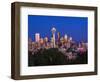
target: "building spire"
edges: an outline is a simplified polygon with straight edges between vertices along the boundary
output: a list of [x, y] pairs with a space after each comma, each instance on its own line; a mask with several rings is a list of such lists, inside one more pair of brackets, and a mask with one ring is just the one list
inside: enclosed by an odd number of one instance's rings
[[51, 30], [53, 37], [52, 36], [53, 40], [53, 46], [55, 49], [56, 44], [55, 43], [55, 36], [56, 28], [54, 26]]

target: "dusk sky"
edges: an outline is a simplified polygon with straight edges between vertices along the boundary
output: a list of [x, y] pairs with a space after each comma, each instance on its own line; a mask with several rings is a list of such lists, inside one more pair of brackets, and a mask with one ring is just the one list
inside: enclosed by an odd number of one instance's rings
[[47, 36], [50, 40], [51, 35], [52, 35], [51, 31], [52, 27], [55, 27], [56, 29], [56, 35], [57, 37], [57, 32], [60, 32], [61, 36], [64, 36], [66, 33], [69, 37], [70, 35], [73, 39], [73, 40], [78, 42], [83, 41], [87, 42], [88, 36], [88, 18], [86, 17], [71, 17], [67, 16], [69, 17], [65, 16], [47, 16], [43, 15], [45, 16], [39, 15], [28, 15], [28, 38], [32, 38], [33, 41], [35, 41], [35, 33], [40, 33], [40, 37], [44, 38], [45, 37]]

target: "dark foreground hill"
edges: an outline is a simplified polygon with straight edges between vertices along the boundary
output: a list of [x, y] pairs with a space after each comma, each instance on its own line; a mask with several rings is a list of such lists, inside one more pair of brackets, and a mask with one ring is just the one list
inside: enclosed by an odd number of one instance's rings
[[86, 64], [87, 62], [87, 55], [86, 53], [83, 58], [83, 55], [81, 58], [80, 55], [74, 60], [69, 61], [67, 57], [68, 56], [66, 56], [62, 53], [56, 48], [49, 48], [51, 49], [40, 50], [36, 53], [33, 55], [30, 53], [28, 55], [28, 65], [31, 66], [41, 66], [56, 65], [61, 65], [76, 64]]

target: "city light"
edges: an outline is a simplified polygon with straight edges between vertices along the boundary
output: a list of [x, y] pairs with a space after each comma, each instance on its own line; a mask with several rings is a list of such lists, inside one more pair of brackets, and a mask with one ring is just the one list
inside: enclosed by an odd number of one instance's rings
[[[68, 62], [67, 63], [71, 61], [73, 61], [77, 59], [79, 57], [78, 61], [79, 61], [78, 63], [82, 62], [82, 60], [84, 64], [84, 60], [86, 62], [85, 58], [83, 56], [87, 57], [87, 51], [88, 51], [87, 47], [87, 43], [86, 43], [82, 41], [77, 43], [78, 42], [74, 41], [72, 37], [67, 35], [67, 33], [63, 36], [59, 35], [62, 33], [56, 31], [58, 30], [54, 27], [51, 29], [51, 39], [50, 39], [46, 36], [43, 38], [40, 33], [35, 33], [35, 41], [32, 41], [31, 37], [30, 39], [29, 37], [28, 46], [28, 52], [32, 54], [33, 55], [44, 54], [44, 51], [52, 49], [57, 49], [60, 54], [61, 52]], [[57, 55], [56, 53], [55, 55]], [[83, 57], [83, 61], [82, 59]]]

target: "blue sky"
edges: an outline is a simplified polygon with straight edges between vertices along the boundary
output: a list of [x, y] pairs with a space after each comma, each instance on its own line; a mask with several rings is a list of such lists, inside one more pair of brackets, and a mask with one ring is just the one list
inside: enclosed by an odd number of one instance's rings
[[40, 33], [40, 35], [42, 38], [46, 37], [46, 36], [50, 38], [52, 34], [51, 35], [51, 31], [52, 27], [55, 27], [56, 29], [56, 33], [59, 32], [60, 32], [61, 36], [64, 36], [66, 33], [69, 37], [70, 35], [73, 39], [74, 40], [78, 42], [83, 41], [87, 42], [88, 36], [87, 37], [88, 33], [88, 18], [86, 17], [77, 17], [61, 16], [51, 16], [35, 15], [28, 15], [28, 36], [30, 39], [31, 37], [34, 42], [35, 38], [35, 33]]

